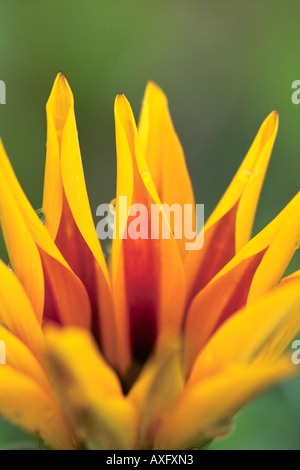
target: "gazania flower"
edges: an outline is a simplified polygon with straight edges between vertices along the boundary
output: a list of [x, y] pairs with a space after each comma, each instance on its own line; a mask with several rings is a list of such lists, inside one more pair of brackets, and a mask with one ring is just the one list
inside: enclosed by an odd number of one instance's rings
[[[268, 226], [250, 240], [257, 203], [277, 131], [278, 117], [276, 112], [271, 113], [263, 123], [249, 151], [224, 195], [204, 227], [204, 244], [202, 249], [186, 250], [186, 238], [175, 239], [173, 222], [169, 222], [163, 204], [195, 207], [193, 193], [181, 146], [171, 121], [166, 98], [160, 89], [152, 83], [147, 86], [138, 129], [128, 102], [123, 95], [118, 95], [115, 102], [117, 177], [115, 216], [115, 231], [110, 258], [107, 265], [93, 222], [84, 180], [71, 91], [65, 78], [58, 74], [47, 107], [47, 148], [43, 210], [46, 219], [43, 224], [23, 193], [1, 143], [0, 156], [0, 218], [11, 266], [0, 263], [0, 339], [6, 345], [6, 365], [0, 365], [0, 414], [45, 442], [50, 448], [137, 449], [177, 449], [199, 447], [220, 433], [228, 431], [231, 418], [242, 405], [272, 385], [295, 374], [297, 369], [285, 351], [299, 330], [300, 320], [300, 272], [281, 280], [300, 239], [300, 192]], [[162, 222], [170, 237], [122, 237], [134, 217], [128, 212], [121, 214], [120, 196], [127, 196], [128, 208], [137, 202], [149, 208], [153, 203], [160, 208]]]

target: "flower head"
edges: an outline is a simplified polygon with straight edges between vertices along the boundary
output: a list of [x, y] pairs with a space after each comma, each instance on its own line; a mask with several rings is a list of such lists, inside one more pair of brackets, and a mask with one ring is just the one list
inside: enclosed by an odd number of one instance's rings
[[[0, 412], [5, 417], [47, 443], [51, 448], [144, 449], [176, 449], [198, 447], [228, 428], [228, 424], [236, 411], [249, 400], [277, 382], [293, 375], [296, 369], [284, 352], [300, 329], [300, 282], [299, 271], [287, 278], [282, 277], [300, 239], [300, 192], [260, 233], [250, 239], [257, 203], [277, 132], [278, 117], [276, 112], [271, 113], [263, 123], [250, 149], [223, 197], [194, 241], [204, 237], [202, 249], [186, 249], [189, 238], [181, 225], [167, 213], [166, 207], [190, 208], [190, 216], [194, 221], [196, 211], [192, 187], [186, 166], [183, 151], [173, 126], [164, 93], [152, 82], [147, 86], [138, 128], [127, 100], [122, 94], [117, 96], [115, 103], [117, 178], [114, 233], [110, 257], [107, 264], [95, 228], [86, 190], [76, 126], [72, 93], [64, 76], [58, 74], [47, 105], [47, 148], [43, 205], [44, 225], [23, 193], [1, 143], [0, 150], [0, 221], [10, 261], [11, 269], [0, 261], [0, 340], [6, 344], [7, 363], [0, 366]], [[145, 224], [147, 236], [129, 236], [132, 225]], [[153, 224], [152, 205], [158, 208], [160, 226]], [[147, 210], [138, 215], [129, 210], [137, 203]], [[127, 202], [126, 211], [121, 202], [125, 196]], [[175, 237], [178, 226], [182, 237]]]

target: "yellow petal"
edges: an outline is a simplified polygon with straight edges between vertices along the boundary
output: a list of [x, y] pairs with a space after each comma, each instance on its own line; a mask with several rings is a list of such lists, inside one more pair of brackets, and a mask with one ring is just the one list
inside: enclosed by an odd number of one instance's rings
[[229, 363], [233, 361], [238, 362], [249, 362], [257, 355], [274, 333], [288, 324], [296, 318], [299, 319], [300, 309], [300, 281], [296, 281], [276, 288], [254, 302], [252, 302], [232, 316], [219, 328], [199, 355], [194, 364], [189, 380], [190, 385], [195, 383], [207, 374], [212, 374], [223, 368]]
[[121, 385], [115, 373], [102, 358], [91, 336], [87, 331], [71, 327], [62, 329], [48, 328], [46, 332], [49, 358], [59, 396], [77, 439], [90, 447], [108, 449], [132, 449], [135, 443], [136, 435], [136, 417], [133, 405], [126, 400], [122, 393]]
[[192, 251], [187, 255], [184, 266], [187, 282], [187, 307], [195, 295], [203, 289], [214, 277], [235, 255], [235, 225], [238, 202], [232, 208], [215, 223], [210, 226], [205, 225], [198, 236], [204, 237], [204, 242], [202, 250]]
[[262, 125], [249, 151], [227, 190], [205, 225], [204, 230], [204, 247], [197, 251], [190, 251], [186, 259], [185, 270], [187, 278], [188, 301], [214, 277], [247, 242], [250, 238], [257, 204], [278, 128], [278, 114], [274, 111], [267, 118]]
[[[72, 271], [55, 245], [48, 232], [39, 219], [22, 190], [13, 171], [2, 144], [0, 142], [0, 178], [2, 190], [0, 200], [1, 225], [13, 269], [21, 282], [33, 306], [39, 322], [41, 323], [44, 309], [51, 303], [51, 311], [55, 311], [61, 322], [67, 324], [75, 324], [86, 327], [90, 326], [90, 303], [84, 287], [79, 279]], [[49, 282], [45, 282], [45, 276]]]
[[75, 443], [73, 439], [59, 407], [53, 398], [31, 378], [21, 373], [16, 371], [8, 365], [2, 365], [0, 368], [0, 410], [1, 416], [35, 436], [36, 438], [44, 440], [47, 444], [56, 449], [70, 450], [75, 448]]
[[163, 416], [156, 435], [155, 447], [159, 449], [180, 449], [196, 447], [207, 439], [214, 427], [218, 426], [222, 421], [227, 420], [246, 403], [272, 385], [294, 374], [296, 369], [291, 363], [290, 357], [268, 366], [260, 366], [230, 365], [223, 371], [209, 379], [202, 381], [186, 390], [170, 412]]
[[196, 296], [193, 300], [188, 310], [184, 330], [184, 339], [185, 343], [184, 354], [185, 370], [189, 371], [193, 361], [198, 353], [205, 345], [216, 329], [234, 313], [246, 304], [253, 277], [258, 266], [264, 254], [264, 250], [244, 260], [225, 274], [207, 284]]
[[63, 201], [63, 189], [60, 162], [60, 150], [62, 137], [64, 126], [73, 105], [73, 97], [66, 80], [60, 72], [56, 77], [51, 94], [46, 107], [47, 115], [47, 148], [45, 168], [44, 194], [43, 197], [43, 207], [47, 215], [45, 225], [50, 234], [52, 239], [55, 239], [59, 226], [62, 211]]
[[63, 255], [76, 275], [81, 279], [89, 295], [92, 309], [92, 328], [110, 362], [115, 364], [116, 360], [116, 333], [115, 318], [108, 271], [104, 257], [96, 232], [89, 203], [85, 182], [78, 139], [74, 110], [74, 102], [71, 90], [65, 77], [60, 72], [56, 79], [46, 107], [47, 113], [47, 148], [43, 205], [46, 215], [46, 227]]
[[[171, 207], [174, 204], [179, 204], [184, 214], [184, 205], [189, 205], [193, 220], [195, 220], [195, 204], [192, 186], [186, 165], [183, 150], [173, 125], [169, 111], [167, 99], [161, 89], [154, 82], [149, 82], [146, 89], [139, 124], [139, 134], [141, 139], [141, 143], [158, 195], [163, 204], [167, 204]], [[182, 239], [176, 239], [183, 259], [186, 255], [185, 244], [188, 240], [182, 235]], [[174, 233], [174, 222], [170, 227]], [[182, 232], [184, 236], [184, 227], [182, 222]]]
[[[119, 340], [123, 345], [123, 352], [121, 358], [123, 371], [129, 366], [131, 354], [141, 355], [148, 352], [154, 342], [159, 346], [165, 337], [170, 334], [174, 334], [179, 330], [182, 318], [185, 293], [184, 276], [182, 263], [177, 245], [168, 226], [170, 238], [162, 239], [162, 237], [154, 239], [149, 231], [152, 220], [150, 216], [151, 212], [151, 205], [161, 206], [153, 180], [139, 143], [139, 138], [134, 119], [129, 103], [123, 95], [118, 95], [115, 104], [116, 135], [117, 153], [117, 170], [116, 237], [113, 241], [111, 265], [113, 288], [116, 299], [118, 315]], [[124, 231], [130, 226], [130, 218], [127, 211], [123, 212], [120, 206], [120, 197], [126, 196], [128, 209], [134, 203], [142, 204], [147, 208], [146, 221], [148, 225], [146, 238], [135, 240], [129, 237], [123, 238]], [[162, 210], [162, 224], [167, 224]], [[142, 297], [139, 292], [144, 292]]]
[[288, 209], [285, 214], [284, 224], [278, 231], [263, 259], [254, 277], [249, 295], [248, 300], [252, 300], [271, 288], [279, 282], [294, 255], [297, 246], [300, 240], [300, 191], [288, 206]]
[[[0, 171], [0, 185], [1, 189], [0, 202], [0, 219], [2, 232], [13, 270], [17, 275], [25, 290], [32, 304], [39, 323], [41, 323], [42, 319], [44, 303], [44, 282], [42, 265], [38, 249], [24, 220], [12, 193], [11, 189], [6, 180], [2, 171]], [[0, 157], [1, 161], [4, 154], [4, 149], [0, 141]]]
[[[277, 328], [266, 343], [258, 355], [256, 359], [258, 361], [271, 361], [275, 360], [283, 354], [291, 344], [294, 338], [299, 334], [300, 328], [300, 306], [295, 314], [282, 325]], [[291, 275], [285, 278], [281, 281], [280, 286], [292, 285], [296, 282], [300, 281], [299, 270]]]
[[[294, 253], [300, 239], [300, 192], [292, 200], [270, 224], [244, 246], [237, 254], [212, 280], [195, 298], [191, 305], [187, 315], [186, 332], [186, 365], [190, 364], [196, 353], [201, 348], [216, 324], [216, 320], [227, 311], [227, 316], [248, 302], [254, 300], [278, 284], [281, 277], [285, 271]], [[252, 259], [259, 262], [252, 266], [251, 277], [247, 276], [247, 289], [243, 291], [244, 287], [242, 270]], [[232, 303], [233, 291], [237, 293], [237, 301], [235, 309]], [[296, 331], [292, 325], [291, 332]], [[289, 334], [284, 341], [288, 341]], [[220, 296], [220, 290], [224, 292]]]
[[258, 234], [243, 247], [237, 254], [217, 275], [215, 279], [223, 275], [237, 265], [243, 260], [266, 249], [265, 254], [254, 276], [248, 298], [248, 301], [253, 300], [278, 284], [296, 250], [300, 239], [300, 191], [281, 212], [276, 218], [272, 221]]
[[229, 210], [239, 200], [236, 223], [236, 251], [238, 252], [248, 241], [250, 237], [258, 200], [261, 189], [264, 179], [278, 129], [278, 113], [274, 110], [265, 120], [259, 130], [245, 158], [228, 188], [214, 211], [208, 221], [208, 225], [212, 225]]
[[0, 325], [0, 341], [4, 342], [5, 346], [6, 364], [18, 371], [31, 378], [35, 381], [49, 393], [52, 393], [49, 381], [45, 373], [40, 364], [29, 348], [10, 332], [7, 329]]
[[300, 306], [298, 310], [298, 315], [295, 315], [288, 320], [285, 324], [277, 328], [266, 343], [262, 349], [259, 353], [256, 359], [257, 362], [268, 362], [276, 360], [285, 352], [295, 338], [299, 334], [300, 328]]
[[182, 363], [181, 349], [178, 341], [173, 340], [160, 354], [150, 359], [143, 369], [130, 392], [128, 398], [135, 406], [138, 410], [139, 414], [139, 439], [138, 448], [145, 448], [151, 444], [155, 430], [156, 425], [161, 413], [166, 411], [171, 408], [175, 401], [182, 392], [184, 385], [181, 361]]
[[40, 360], [41, 358], [44, 342], [44, 341], [41, 329], [29, 300], [24, 291], [22, 286], [16, 277], [2, 261], [0, 261], [0, 282], [1, 286], [0, 293], [0, 323], [3, 325], [22, 341]]
[[298, 278], [299, 280], [300, 276], [300, 270], [299, 270], [295, 272], [283, 278], [282, 277], [281, 283], [288, 282], [291, 280], [297, 279]]

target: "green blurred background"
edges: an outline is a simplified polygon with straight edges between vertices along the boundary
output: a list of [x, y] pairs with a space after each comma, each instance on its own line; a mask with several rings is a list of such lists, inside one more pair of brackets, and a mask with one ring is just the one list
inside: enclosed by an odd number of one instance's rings
[[[131, 103], [137, 119], [145, 86], [149, 79], [156, 81], [167, 94], [175, 126], [184, 148], [197, 202], [205, 204], [206, 217], [211, 212], [239, 165], [264, 118], [274, 109], [279, 110], [280, 122], [279, 132], [258, 209], [254, 232], [258, 231], [275, 216], [299, 189], [300, 163], [300, 107], [291, 103], [292, 81], [300, 79], [300, 1], [260, 0], [178, 1], [170, 0], [108, 1], [43, 0], [0, 1], [0, 79], [5, 81], [7, 89], [7, 105], [0, 105], [0, 135], [20, 181], [34, 207], [41, 207], [45, 153], [46, 131], [45, 107], [55, 76], [60, 70], [66, 75], [75, 96], [75, 108], [86, 178], [93, 214], [98, 204], [110, 201], [115, 195], [116, 171], [113, 108], [115, 94], [123, 91]], [[273, 390], [244, 409], [236, 418], [236, 429], [229, 438], [216, 441], [210, 448], [220, 449], [300, 449], [300, 381], [296, 379]], [[31, 448], [36, 445], [29, 437], [5, 422], [0, 421], [0, 448]], [[299, 249], [288, 272], [300, 268]], [[2, 258], [7, 259], [1, 238], [0, 253]]]

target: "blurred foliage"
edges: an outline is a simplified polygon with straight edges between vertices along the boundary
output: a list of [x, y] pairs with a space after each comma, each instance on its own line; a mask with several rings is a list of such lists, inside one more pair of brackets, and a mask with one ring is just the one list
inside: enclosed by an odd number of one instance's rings
[[[280, 122], [279, 132], [258, 209], [254, 232], [258, 231], [275, 216], [299, 189], [300, 159], [299, 107], [291, 103], [291, 83], [299, 78], [300, 38], [299, 20], [300, 1], [259, 0], [179, 1], [170, 0], [108, 1], [44, 0], [0, 0], [0, 79], [5, 81], [7, 88], [7, 105], [0, 105], [0, 135], [22, 186], [36, 209], [41, 207], [46, 137], [45, 105], [57, 72], [62, 70], [69, 81], [75, 97], [75, 108], [87, 184], [93, 215], [100, 202], [109, 202], [115, 195], [116, 172], [113, 109], [115, 94], [123, 91], [131, 103], [137, 119], [145, 86], [149, 79], [156, 81], [167, 94], [174, 122], [185, 151], [197, 202], [204, 203], [207, 217], [227, 186], [248, 149], [262, 121], [274, 109], [279, 110]], [[300, 448], [300, 426], [299, 381], [295, 380], [274, 390], [242, 411], [237, 419], [238, 428], [229, 438], [214, 442], [211, 448]], [[0, 422], [0, 446], [12, 445], [13, 428]], [[299, 268], [300, 255], [299, 250], [288, 272]], [[0, 256], [7, 260], [3, 243], [0, 239]], [[19, 431], [15, 431], [15, 441], [22, 439]]]
[[38, 442], [19, 429], [7, 422], [1, 419], [0, 424], [0, 451], [3, 450], [39, 450], [39, 446]]

